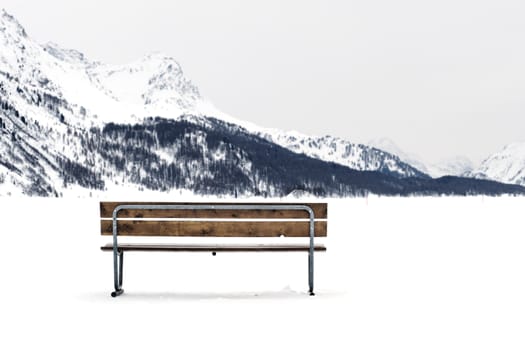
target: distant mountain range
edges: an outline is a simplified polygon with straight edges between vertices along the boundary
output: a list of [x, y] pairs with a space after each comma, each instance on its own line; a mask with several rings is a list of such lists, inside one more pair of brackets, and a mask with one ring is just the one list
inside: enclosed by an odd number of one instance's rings
[[417, 155], [407, 153], [402, 150], [391, 140], [387, 138], [380, 138], [369, 141], [368, 145], [388, 152], [396, 155], [404, 162], [411, 165], [422, 172], [427, 174], [434, 178], [445, 176], [462, 176], [473, 169], [474, 167], [473, 163], [467, 158], [463, 156], [459, 156], [443, 160], [438, 163], [429, 164], [425, 162]]
[[454, 176], [493, 180], [504, 183], [521, 185], [525, 185], [525, 142], [511, 144], [507, 145], [501, 150], [491, 155], [481, 162], [480, 166], [475, 166], [469, 159], [463, 156], [459, 156], [445, 160], [439, 163], [430, 164], [426, 164], [416, 155], [406, 153], [402, 150], [391, 140], [387, 138], [371, 140], [367, 145], [386, 151], [399, 157], [399, 159], [422, 172], [430, 175], [431, 177], [436, 178], [449, 175]]
[[371, 193], [395, 195], [432, 194], [525, 194], [525, 188], [484, 180], [449, 177], [434, 180], [427, 174], [428, 170], [390, 150], [354, 143], [330, 136], [316, 137], [264, 128], [233, 118], [217, 109], [184, 74], [180, 65], [172, 58], [162, 54], [150, 54], [130, 64], [112, 65], [91, 61], [78, 51], [62, 48], [55, 44], [42, 45], [33, 41], [15, 18], [2, 9], [0, 16], [0, 195], [25, 195], [56, 196], [84, 191], [99, 192], [116, 192], [131, 188], [147, 191], [168, 191], [183, 189], [202, 194], [280, 196], [298, 193], [307, 193], [319, 196], [345, 196]]

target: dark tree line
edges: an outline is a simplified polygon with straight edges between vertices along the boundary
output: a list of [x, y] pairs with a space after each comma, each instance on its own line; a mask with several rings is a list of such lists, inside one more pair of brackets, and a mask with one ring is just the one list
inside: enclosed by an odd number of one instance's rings
[[[98, 152], [104, 160], [131, 182], [139, 184], [149, 189], [163, 191], [176, 188], [186, 188], [202, 194], [225, 194], [234, 196], [238, 194], [252, 194], [264, 196], [284, 196], [295, 191], [307, 192], [319, 196], [336, 196], [363, 195], [370, 193], [389, 195], [434, 194], [472, 194], [477, 193], [494, 194], [524, 191], [520, 186], [510, 187], [497, 183], [482, 183], [474, 179], [448, 180], [419, 177], [401, 179], [394, 175], [371, 171], [357, 171], [335, 163], [331, 163], [295, 153], [250, 133], [239, 127], [211, 118], [202, 123], [186, 120], [171, 120], [160, 118], [151, 118], [142, 124], [129, 125], [109, 123], [102, 129], [92, 129], [85, 141], [85, 147], [91, 152]], [[159, 157], [160, 153], [168, 154], [168, 157]]]
[[66, 187], [70, 184], [77, 184], [85, 188], [104, 190], [105, 184], [101, 177], [101, 175], [95, 171], [90, 169], [83, 165], [71, 160], [66, 158], [60, 157], [57, 161], [59, 168], [60, 174]]

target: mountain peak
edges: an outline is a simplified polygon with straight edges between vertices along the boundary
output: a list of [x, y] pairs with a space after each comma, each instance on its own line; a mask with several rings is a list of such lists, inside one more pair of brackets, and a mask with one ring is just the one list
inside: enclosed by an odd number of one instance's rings
[[9, 14], [6, 10], [2, 8], [0, 11], [0, 31], [4, 31], [8, 28], [10, 28], [15, 31], [15, 33], [23, 37], [27, 37], [27, 34], [24, 28], [16, 19], [13, 15]]
[[398, 156], [398, 157], [402, 158], [405, 154], [400, 148], [392, 139], [385, 137], [380, 137], [382, 138], [377, 138], [370, 141], [366, 144], [377, 149], [379, 149], [393, 154]]
[[512, 183], [521, 185], [525, 185], [525, 142], [515, 142], [505, 146], [502, 150], [491, 155], [483, 161], [479, 167], [468, 174], [470, 176], [478, 178], [486, 178], [507, 183]]
[[41, 46], [45, 51], [54, 57], [60, 60], [66, 62], [79, 64], [77, 63], [85, 64], [89, 62], [82, 52], [72, 49], [66, 49], [53, 42], [49, 42]]
[[443, 159], [437, 163], [431, 164], [428, 166], [429, 174], [433, 177], [440, 177], [449, 175], [454, 176], [463, 176], [473, 170], [474, 165], [470, 159], [465, 156], [459, 155]]
[[155, 52], [144, 55], [136, 64], [150, 70], [159, 74], [165, 73], [170, 74], [174, 74], [178, 76], [183, 76], [183, 71], [181, 65], [172, 57], [164, 53], [160, 52]]
[[368, 142], [367, 145], [374, 148], [384, 151], [399, 157], [399, 159], [415, 168], [424, 173], [428, 173], [428, 169], [420, 157], [414, 154], [404, 152], [392, 139], [385, 137], [374, 139]]
[[504, 147], [502, 151], [513, 152], [519, 152], [524, 155], [525, 155], [525, 142], [514, 142], [504, 146]]
[[147, 61], [153, 60], [157, 61], [161, 60], [166, 61], [171, 61], [175, 62], [175, 59], [172, 57], [160, 51], [153, 51], [144, 55], [142, 60]]

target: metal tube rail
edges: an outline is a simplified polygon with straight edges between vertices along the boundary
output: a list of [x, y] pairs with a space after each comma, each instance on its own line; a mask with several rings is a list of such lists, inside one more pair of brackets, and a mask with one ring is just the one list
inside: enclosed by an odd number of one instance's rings
[[[309, 244], [308, 267], [309, 294], [313, 296], [314, 280], [314, 248], [315, 226], [315, 215], [313, 210], [309, 205], [281, 204], [240, 204], [236, 205], [228, 204], [216, 204], [212, 205], [202, 204], [147, 204], [143, 205], [139, 204], [123, 204], [116, 207], [113, 211], [112, 217], [113, 225], [113, 253], [114, 275], [114, 283], [115, 291], [110, 294], [115, 297], [123, 293], [122, 282], [123, 252], [118, 253], [118, 228], [117, 221], [119, 212], [126, 209], [177, 210], [262, 210], [266, 209], [273, 210], [300, 210], [308, 212], [309, 216]], [[120, 264], [118, 262], [120, 256]]]

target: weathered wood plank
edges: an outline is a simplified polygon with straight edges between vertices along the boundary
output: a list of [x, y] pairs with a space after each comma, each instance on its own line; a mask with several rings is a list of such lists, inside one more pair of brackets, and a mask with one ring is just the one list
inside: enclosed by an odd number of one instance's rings
[[[287, 210], [123, 210], [119, 212], [119, 218], [214, 218], [251, 218], [255, 219], [264, 218], [270, 219], [301, 218], [309, 218], [307, 211]], [[313, 209], [316, 219], [327, 219], [327, 203], [187, 203], [165, 202], [100, 202], [100, 210], [101, 218], [111, 218], [115, 207], [122, 204], [138, 204], [147, 205], [170, 204], [199, 204], [216, 205], [227, 204], [231, 205], [248, 204], [274, 204], [278, 205], [289, 204], [304, 204], [308, 205]]]
[[[257, 222], [253, 221], [152, 221], [130, 220], [118, 220], [118, 234], [129, 236], [186, 236], [253, 237], [278, 237], [282, 235], [289, 237], [309, 237], [309, 221], [261, 221]], [[315, 236], [323, 237], [327, 235], [327, 221], [315, 221]], [[101, 220], [101, 231], [102, 235], [112, 235], [112, 220]]]
[[[120, 251], [159, 251], [182, 252], [281, 252], [304, 251], [309, 251], [309, 244], [254, 244], [250, 245], [246, 244], [167, 244], [132, 244], [119, 244], [118, 247]], [[326, 247], [322, 244], [314, 244], [314, 251], [326, 251]], [[101, 247], [102, 251], [112, 251], [113, 247], [111, 243]]]

